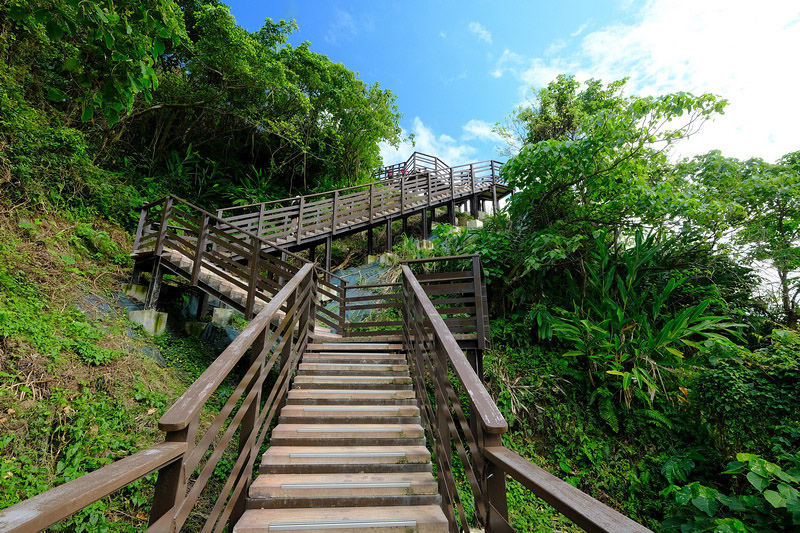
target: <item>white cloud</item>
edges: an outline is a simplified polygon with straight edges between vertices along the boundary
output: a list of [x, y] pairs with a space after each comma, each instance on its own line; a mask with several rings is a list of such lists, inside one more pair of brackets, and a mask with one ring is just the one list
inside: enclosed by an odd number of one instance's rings
[[628, 92], [644, 95], [655, 95], [678, 91], [718, 94], [731, 101], [725, 115], [706, 125], [697, 136], [679, 145], [678, 155], [690, 155], [718, 147], [726, 155], [744, 158], [756, 156], [771, 160], [800, 147], [797, 125], [800, 121], [800, 106], [794, 105], [796, 89], [800, 84], [800, 69], [795, 68], [792, 50], [800, 50], [800, 7], [793, 1], [753, 3], [741, 0], [653, 0], [640, 10], [632, 24], [616, 24], [586, 34], [573, 52], [552, 58], [522, 58], [510, 51], [498, 60], [493, 77], [509, 71], [527, 86], [543, 87], [559, 73], [573, 73], [579, 79], [597, 78], [607, 82], [629, 76]]
[[[386, 143], [381, 143], [381, 156], [386, 166], [407, 160], [414, 151], [420, 152], [436, 156], [449, 165], [454, 166], [468, 163], [474, 160], [477, 149], [467, 144], [460, 144], [453, 138], [445, 134], [436, 135], [431, 129], [427, 127], [419, 117], [414, 117], [411, 133], [415, 135], [415, 146], [408, 142], [401, 143], [397, 149]], [[407, 136], [409, 132], [403, 130], [403, 136]]]
[[441, 38], [446, 38], [447, 36], [446, 32], [442, 31], [441, 31], [439, 35], [440, 35]]
[[473, 33], [480, 39], [485, 41], [490, 44], [492, 43], [491, 33], [486, 29], [478, 22], [471, 22], [469, 25], [469, 30]]
[[492, 129], [494, 125], [490, 123], [476, 119], [472, 119], [463, 126], [462, 127], [464, 132], [463, 139], [468, 140], [476, 139], [481, 141], [490, 142], [503, 142], [503, 139], [496, 133]]
[[334, 17], [324, 38], [329, 44], [336, 44], [343, 40], [348, 40], [357, 35], [359, 31], [354, 17], [349, 13], [337, 8], [334, 13]]

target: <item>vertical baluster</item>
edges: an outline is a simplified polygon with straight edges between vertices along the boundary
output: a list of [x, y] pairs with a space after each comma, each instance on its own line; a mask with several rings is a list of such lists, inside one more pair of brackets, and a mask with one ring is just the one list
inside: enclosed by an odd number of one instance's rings
[[332, 235], [335, 234], [336, 228], [336, 221], [338, 202], [339, 192], [337, 189], [334, 193], [332, 209], [332, 214], [331, 231]]
[[260, 240], [251, 235], [251, 250], [248, 259], [249, 272], [248, 287], [245, 309], [245, 319], [249, 320], [253, 317], [253, 313], [258, 282], [260, 253]]

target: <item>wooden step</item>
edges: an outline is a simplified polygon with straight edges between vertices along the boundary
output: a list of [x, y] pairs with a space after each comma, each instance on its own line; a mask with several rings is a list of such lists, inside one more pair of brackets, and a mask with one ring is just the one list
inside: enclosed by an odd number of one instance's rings
[[283, 531], [298, 531], [312, 533], [448, 533], [448, 523], [439, 505], [415, 506], [363, 507], [316, 508], [312, 510], [300, 508], [288, 509], [250, 509], [245, 512], [234, 528], [234, 533], [263, 533]]
[[391, 389], [400, 390], [410, 388], [413, 381], [410, 376], [333, 376], [326, 375], [320, 376], [296, 375], [292, 386], [297, 389], [328, 389], [332, 388], [343, 389], [360, 389], [364, 390], [383, 389]]
[[302, 359], [302, 363], [328, 363], [351, 364], [406, 364], [406, 358], [404, 354], [396, 354], [388, 353], [384, 354], [366, 353], [362, 354], [358, 353], [350, 353], [323, 352], [319, 353], [306, 353]]
[[260, 473], [350, 472], [431, 471], [431, 453], [423, 446], [396, 446], [388, 447], [366, 446], [271, 446], [262, 456]]
[[277, 424], [272, 433], [271, 444], [277, 446], [306, 446], [329, 445], [333, 446], [354, 445], [396, 445], [409, 446], [424, 445], [424, 435], [422, 427], [418, 424]]
[[378, 390], [355, 390], [329, 389], [291, 389], [288, 393], [287, 403], [330, 405], [334, 404], [351, 405], [363, 405], [365, 401], [375, 405], [386, 404], [394, 404], [401, 402], [408, 404], [416, 404], [416, 397], [413, 390], [384, 389]]
[[420, 415], [418, 406], [366, 405], [329, 406], [311, 405], [286, 405], [281, 411], [279, 422], [295, 424], [309, 423], [346, 424], [368, 423], [373, 424], [383, 424], [420, 423]]
[[361, 473], [263, 474], [258, 476], [249, 488], [248, 508], [325, 507], [340, 507], [382, 505], [419, 505], [439, 503], [438, 484], [430, 472], [396, 472], [394, 473]]
[[307, 375], [322, 375], [314, 373], [321, 372], [331, 373], [328, 375], [341, 375], [338, 373], [357, 373], [360, 375], [385, 375], [389, 373], [393, 373], [408, 375], [410, 367], [406, 364], [395, 364], [391, 362], [350, 363], [334, 362], [306, 362], [305, 357], [298, 367], [298, 372]]

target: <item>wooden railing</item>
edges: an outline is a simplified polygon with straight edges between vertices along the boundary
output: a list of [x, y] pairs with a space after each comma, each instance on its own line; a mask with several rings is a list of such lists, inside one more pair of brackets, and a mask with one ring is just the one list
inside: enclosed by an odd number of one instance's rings
[[[518, 481], [578, 525], [590, 532], [644, 532], [648, 529], [543, 470], [515, 452], [504, 447], [501, 436], [508, 430], [506, 422], [475, 371], [419, 281], [408, 265], [403, 265], [403, 335], [427, 436], [436, 462], [442, 505], [453, 533], [471, 531], [471, 523], [494, 533], [515, 532], [509, 521], [505, 482], [506, 474]], [[463, 471], [475, 505], [464, 505], [455, 472]], [[474, 518], [466, 512], [471, 506], [474, 510]], [[462, 406], [462, 398], [466, 399], [467, 407]]]
[[[309, 339], [316, 296], [315, 278], [312, 264], [306, 264], [292, 276], [258, 315], [159, 420], [159, 428], [166, 432], [165, 441], [75, 480], [15, 505], [0, 512], [0, 531], [25, 532], [41, 530], [154, 471], [158, 472], [148, 531], [158, 532], [177, 531], [184, 527], [192, 531], [222, 531], [241, 514], [257, 456], [276, 414], [286, 395], [293, 373]], [[211, 401], [223, 405], [215, 413], [203, 413]], [[199, 513], [195, 507], [201, 497], [211, 506]], [[276, 366], [280, 370], [270, 387], [267, 381]], [[233, 384], [232, 394], [220, 389], [220, 385]], [[229, 470], [221, 468], [223, 458], [233, 465]], [[235, 370], [243, 361], [246, 369], [243, 375]], [[221, 474], [225, 481], [217, 480]]]
[[272, 244], [290, 246], [315, 241], [359, 228], [367, 228], [377, 223], [480, 193], [505, 184], [500, 175], [502, 163], [495, 161], [487, 161], [454, 167], [448, 167], [433, 157], [432, 168], [421, 170], [422, 166], [415, 167], [415, 173], [401, 173], [372, 183], [340, 189], [333, 191], [256, 204], [226, 208], [218, 211], [217, 216], [248, 234], [252, 233]]
[[[191, 263], [191, 271], [187, 272], [178, 265], [171, 265], [174, 272], [186, 278], [191, 284], [200, 286], [235, 308], [243, 312], [246, 318], [252, 317], [257, 308], [262, 307], [280, 290], [286, 280], [291, 279], [307, 261], [303, 258], [211, 214], [175, 196], [168, 196], [143, 207], [134, 243], [133, 256], [153, 255], [160, 257], [165, 249], [177, 251]], [[347, 281], [316, 267], [320, 295], [343, 302]], [[342, 334], [344, 325], [344, 309], [337, 315], [319, 305], [316, 312], [316, 319], [334, 332]], [[224, 282], [226, 288], [210, 286], [200, 280], [202, 270], [212, 273], [216, 280]], [[236, 298], [231, 289], [242, 298]]]
[[[426, 294], [431, 297], [435, 308], [448, 328], [456, 337], [463, 348], [484, 350], [488, 345], [489, 335], [485, 277], [478, 254], [406, 260], [401, 264], [418, 265], [435, 263], [448, 265], [447, 272], [441, 271], [417, 274], [417, 278]], [[403, 334], [403, 322], [399, 313], [403, 306], [402, 282], [362, 285], [350, 285], [345, 287], [344, 312], [367, 312], [366, 320], [344, 322], [344, 336], [351, 337], [378, 336], [399, 336]], [[468, 269], [458, 269], [462, 264], [468, 264]], [[425, 326], [430, 328], [430, 322], [426, 320]]]

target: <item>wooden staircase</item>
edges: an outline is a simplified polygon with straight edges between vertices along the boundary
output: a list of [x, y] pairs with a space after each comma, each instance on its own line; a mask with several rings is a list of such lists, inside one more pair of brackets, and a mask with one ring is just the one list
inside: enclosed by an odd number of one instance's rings
[[272, 432], [269, 448], [262, 457], [259, 475], [250, 487], [246, 510], [234, 528], [234, 532], [245, 533], [277, 531], [335, 532], [447, 532], [448, 522], [442, 511], [438, 485], [432, 474], [431, 456], [426, 446], [419, 410], [401, 340], [375, 343], [373, 339], [341, 340], [310, 344], [301, 360], [278, 424]]

